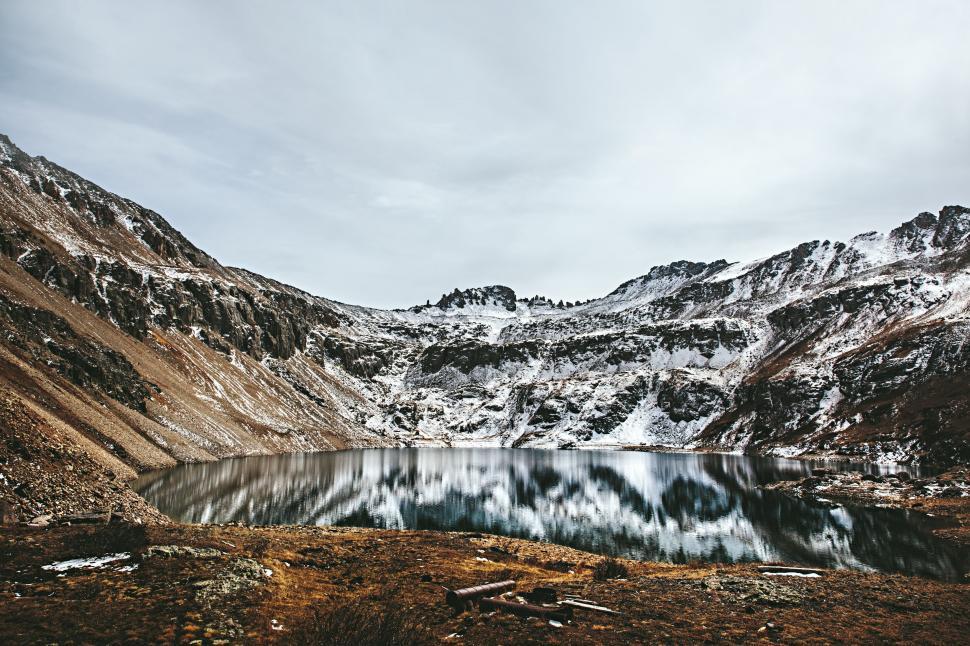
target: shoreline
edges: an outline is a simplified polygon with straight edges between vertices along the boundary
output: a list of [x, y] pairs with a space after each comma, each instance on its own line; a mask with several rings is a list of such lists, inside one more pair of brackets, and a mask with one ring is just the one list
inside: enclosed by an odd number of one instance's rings
[[811, 476], [797, 480], [783, 480], [761, 486], [765, 490], [781, 492], [794, 497], [832, 505], [845, 504], [906, 510], [922, 514], [940, 521], [946, 525], [932, 530], [938, 537], [961, 547], [970, 547], [970, 467], [955, 467], [934, 476], [914, 477], [906, 470], [885, 475], [852, 471], [836, 472], [822, 468], [814, 470]]
[[[175, 524], [148, 526], [120, 522], [106, 525], [11, 529], [0, 532], [0, 544], [6, 557], [0, 564], [0, 633], [12, 642], [145, 640], [271, 643], [309, 642], [353, 619], [355, 608], [364, 608], [376, 627], [388, 624], [381, 618], [396, 617], [410, 632], [408, 643], [598, 643], [722, 641], [820, 642], [916, 641], [924, 643], [955, 643], [970, 630], [970, 599], [966, 584], [855, 570], [820, 570], [813, 576], [777, 576], [751, 564], [688, 563], [683, 565], [620, 560], [617, 578], [601, 578], [601, 556], [556, 545], [477, 533], [288, 526], [262, 527]], [[590, 600], [621, 614], [576, 610], [571, 621], [557, 622], [472, 609], [459, 612], [444, 605], [444, 590], [503, 580], [517, 582], [510, 600], [537, 587], [553, 589], [557, 597]]]
[[[969, 581], [946, 581], [917, 576], [846, 569], [823, 569], [807, 577], [763, 572], [756, 563], [722, 564], [696, 561], [684, 564], [618, 559], [627, 573], [617, 579], [598, 579], [596, 572], [607, 557], [559, 545], [480, 533], [297, 526], [192, 525], [169, 520], [135, 493], [127, 481], [99, 490], [96, 469], [58, 472], [50, 496], [80, 477], [92, 495], [118, 496], [128, 511], [99, 525], [58, 524], [66, 515], [54, 516], [43, 527], [3, 526], [0, 536], [0, 636], [13, 643], [65, 641], [132, 641], [289, 643], [321, 640], [321, 631], [346, 631], [363, 607], [369, 626], [401, 625], [410, 630], [405, 643], [517, 643], [610, 644], [713, 641], [822, 642], [914, 641], [952, 644], [970, 631]], [[444, 589], [512, 579], [519, 594], [541, 586], [618, 611], [620, 616], [580, 609], [560, 627], [543, 620], [474, 609], [459, 613], [443, 605]], [[967, 522], [933, 532], [960, 545], [970, 545], [970, 498], [932, 498], [929, 513], [964, 515]], [[816, 476], [766, 485], [796, 496], [821, 495], [803, 481], [828, 482]], [[918, 499], [898, 497], [891, 502], [919, 511]], [[63, 505], [68, 515], [77, 511], [75, 503]], [[844, 501], [871, 505], [857, 496]], [[871, 483], [852, 473], [844, 477]]]

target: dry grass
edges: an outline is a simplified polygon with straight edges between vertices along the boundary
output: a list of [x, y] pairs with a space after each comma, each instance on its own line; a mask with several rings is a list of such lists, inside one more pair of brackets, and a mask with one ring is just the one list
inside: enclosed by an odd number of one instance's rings
[[628, 568], [623, 563], [612, 557], [607, 557], [599, 561], [593, 568], [593, 577], [595, 580], [602, 581], [613, 579], [628, 578]]
[[[470, 534], [299, 527], [263, 528], [173, 525], [126, 532], [107, 527], [5, 528], [0, 547], [0, 643], [143, 643], [147, 641], [182, 643], [228, 639], [231, 643], [326, 644], [425, 644], [456, 635], [445, 643], [526, 644], [739, 643], [757, 640], [791, 643], [963, 643], [970, 629], [970, 600], [965, 585], [903, 576], [839, 570], [814, 579], [774, 580], [748, 564], [659, 564], [607, 559], [556, 545]], [[443, 590], [504, 579], [514, 579], [520, 592], [541, 586], [554, 588], [559, 595], [592, 600], [623, 613], [609, 616], [578, 610], [573, 621], [561, 627], [499, 613], [455, 612], [445, 604]], [[131, 548], [133, 572], [114, 567], [66, 572], [63, 578], [40, 569], [43, 565], [97, 551], [111, 552]], [[272, 573], [256, 585], [199, 599], [199, 585], [232, 580], [240, 559], [255, 559]], [[142, 539], [149, 545], [216, 547], [225, 553], [217, 557], [140, 558]], [[567, 573], [555, 567], [562, 563], [573, 564]], [[597, 579], [593, 571], [620, 578]], [[478, 560], [483, 549], [490, 560]], [[765, 597], [751, 598], [752, 589]]]
[[370, 602], [350, 601], [324, 610], [314, 609], [308, 619], [292, 630], [290, 637], [294, 643], [313, 644], [323, 646], [341, 646], [347, 644], [358, 646], [422, 646], [436, 641], [432, 632], [413, 619], [411, 615], [388, 594], [382, 598]]

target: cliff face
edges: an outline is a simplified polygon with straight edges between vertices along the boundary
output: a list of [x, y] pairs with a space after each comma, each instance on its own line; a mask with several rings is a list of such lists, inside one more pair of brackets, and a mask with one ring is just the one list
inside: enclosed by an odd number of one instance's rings
[[[394, 385], [395, 412], [387, 420], [407, 433], [455, 443], [491, 443], [519, 446], [574, 446], [663, 445], [789, 455], [812, 452], [852, 455], [860, 458], [952, 464], [970, 462], [968, 339], [970, 291], [970, 210], [953, 205], [935, 214], [923, 213], [886, 234], [866, 233], [847, 242], [813, 241], [763, 260], [745, 264], [679, 262], [653, 269], [601, 299], [565, 307], [552, 306], [548, 301], [518, 301], [514, 314], [466, 304], [466, 321], [492, 325], [476, 338], [430, 344]], [[453, 322], [456, 309], [419, 307], [422, 314]]]
[[5, 139], [0, 142], [0, 382], [7, 394], [29, 408], [72, 443], [81, 445], [101, 464], [119, 474], [173, 464], [178, 460], [203, 460], [234, 455], [334, 448], [382, 443], [358, 423], [353, 415], [371, 405], [303, 353], [314, 326], [340, 326], [343, 315], [327, 302], [223, 266], [191, 244], [157, 214], [110, 193], [41, 158], [30, 158]]
[[45, 159], [29, 157], [3, 137], [0, 144], [0, 381], [8, 396], [115, 473], [233, 455], [398, 444], [541, 446], [668, 445], [786, 454], [815, 451], [941, 463], [970, 462], [968, 383], [970, 314], [970, 211], [958, 206], [920, 215], [887, 234], [866, 233], [845, 243], [814, 241], [749, 265], [681, 262], [654, 268], [602, 298], [581, 304], [519, 298], [506, 286], [458, 290], [408, 311], [383, 311], [340, 304], [220, 263], [190, 243], [157, 214], [102, 189]]

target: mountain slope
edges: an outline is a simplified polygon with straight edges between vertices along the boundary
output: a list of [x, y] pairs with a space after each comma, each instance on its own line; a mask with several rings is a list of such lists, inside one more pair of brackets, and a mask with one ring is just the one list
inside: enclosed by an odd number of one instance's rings
[[339, 304], [241, 269], [226, 267], [193, 245], [156, 213], [117, 196], [40, 157], [29, 157], [3, 136], [0, 148], [0, 380], [8, 397], [46, 419], [113, 473], [234, 455], [396, 444], [539, 446], [659, 445], [787, 454], [814, 451], [940, 463], [970, 462], [967, 385], [970, 287], [970, 211], [958, 206], [920, 215], [887, 234], [863, 234], [846, 243], [812, 242], [749, 264], [679, 262], [653, 269], [598, 300], [564, 304], [537, 297], [522, 300], [504, 286], [458, 290], [407, 311], [385, 311]]
[[41, 158], [28, 158], [5, 139], [0, 141], [0, 252], [0, 318], [5, 336], [0, 352], [0, 379], [5, 389], [51, 419], [75, 429], [96, 447], [101, 459], [118, 472], [117, 460], [137, 469], [232, 455], [332, 448], [375, 443], [373, 436], [338, 413], [342, 401], [359, 399], [312, 362], [296, 357], [293, 368], [305, 367], [304, 388], [298, 391], [262, 359], [270, 356], [290, 360], [305, 343], [310, 319], [337, 320], [325, 303], [304, 295], [266, 288], [221, 265], [189, 243], [156, 214], [108, 192]]

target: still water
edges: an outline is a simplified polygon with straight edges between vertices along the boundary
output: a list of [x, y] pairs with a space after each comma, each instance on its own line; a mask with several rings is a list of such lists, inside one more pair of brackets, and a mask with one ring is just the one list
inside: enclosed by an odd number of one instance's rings
[[[814, 565], [895, 571], [949, 579], [957, 578], [970, 564], [968, 556], [944, 545], [930, 534], [932, 518], [910, 512], [806, 502], [758, 488], [759, 484], [808, 476], [813, 465], [798, 461], [729, 455], [508, 449], [420, 449], [371, 449], [230, 459], [206, 464], [191, 464], [143, 475], [134, 484], [135, 489], [168, 516], [184, 522], [331, 525], [388, 528], [476, 531], [553, 542], [595, 552], [639, 559], [683, 562], [693, 559], [723, 562], [781, 560]], [[850, 468], [835, 461], [826, 466]]]

